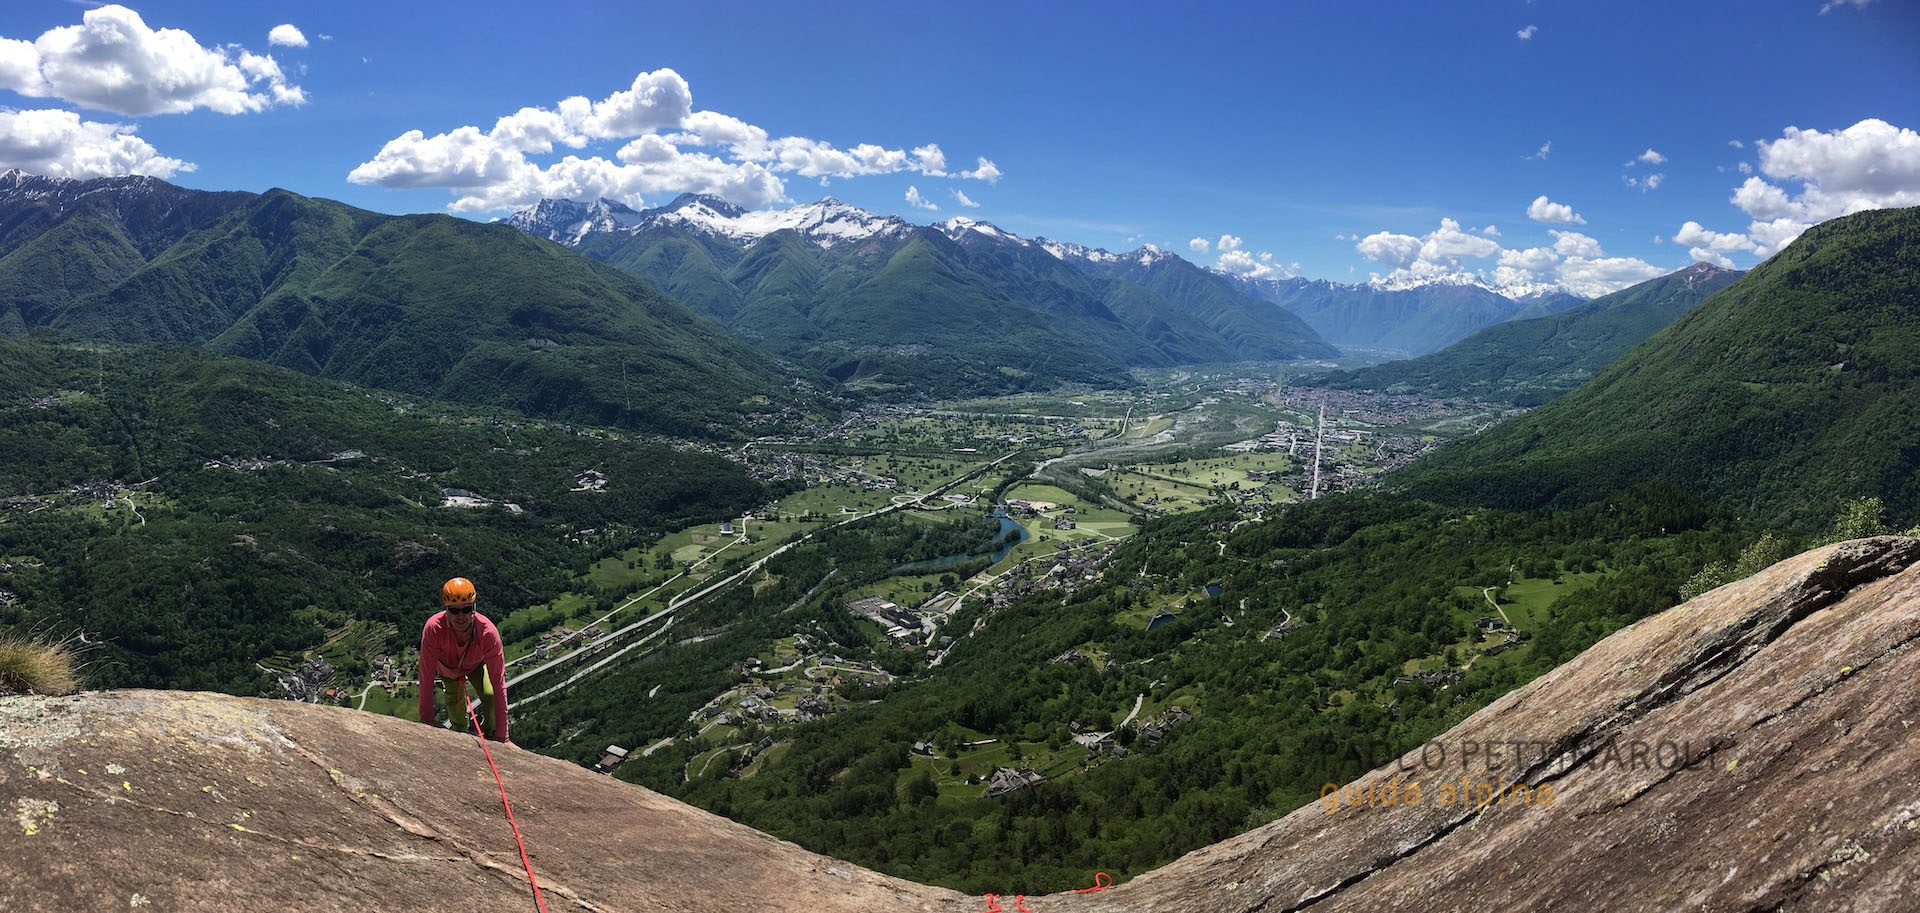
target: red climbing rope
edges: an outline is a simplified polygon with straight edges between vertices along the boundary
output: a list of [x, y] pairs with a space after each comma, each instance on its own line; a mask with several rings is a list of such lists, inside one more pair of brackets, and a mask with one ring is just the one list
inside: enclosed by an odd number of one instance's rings
[[[1104, 872], [1096, 872], [1093, 887], [1075, 890], [1071, 893], [1088, 893], [1101, 891], [1110, 887], [1112, 883], [1111, 876]], [[988, 905], [988, 909], [982, 913], [1004, 913], [1003, 908], [998, 904], [998, 899], [1001, 895], [989, 893], [985, 895]], [[1015, 909], [1020, 913], [1033, 913], [1024, 904], [1024, 894], [1015, 896]]]
[[479, 737], [480, 744], [499, 786], [502, 802], [532, 889], [537, 908], [542, 913], [548, 913], [544, 900], [541, 894], [525, 848], [524, 843], [513, 815], [501, 775], [486, 745], [486, 736], [481, 731], [478, 719], [470, 704], [466, 709], [474, 731]]
[[1111, 886], [1112, 881], [1111, 876], [1104, 872], [1096, 872], [1093, 886], [1088, 888], [1074, 890], [1074, 893], [1088, 893], [1101, 891]]

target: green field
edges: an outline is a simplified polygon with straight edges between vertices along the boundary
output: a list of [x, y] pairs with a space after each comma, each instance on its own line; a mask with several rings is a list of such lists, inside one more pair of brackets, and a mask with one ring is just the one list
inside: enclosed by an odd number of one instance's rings
[[[1110, 508], [1090, 506], [1075, 494], [1054, 486], [1035, 483], [1021, 483], [1008, 489], [1005, 498], [1059, 504], [1059, 509], [1047, 512], [1039, 518], [1022, 518], [1031, 535], [1028, 545], [1047, 542], [1049, 550], [1057, 541], [1106, 540], [1124, 538], [1138, 531], [1127, 514]], [[1071, 516], [1077, 528], [1070, 530], [1052, 529], [1054, 520], [1066, 515], [1063, 510], [1070, 506], [1076, 511]], [[1025, 554], [1034, 554], [1039, 550], [1033, 550]]]

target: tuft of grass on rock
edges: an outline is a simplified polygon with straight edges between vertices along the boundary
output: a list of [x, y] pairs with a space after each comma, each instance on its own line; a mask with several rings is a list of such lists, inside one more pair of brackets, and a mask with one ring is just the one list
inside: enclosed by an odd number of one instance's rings
[[80, 690], [81, 685], [77, 658], [71, 642], [67, 640], [50, 641], [43, 638], [15, 635], [0, 635], [0, 696], [24, 694], [65, 695]]

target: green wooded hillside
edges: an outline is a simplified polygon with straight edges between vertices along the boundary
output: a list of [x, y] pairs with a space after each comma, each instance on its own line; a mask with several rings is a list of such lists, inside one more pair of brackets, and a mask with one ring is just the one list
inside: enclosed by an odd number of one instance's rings
[[[602, 434], [589, 436], [510, 414], [486, 415], [180, 348], [0, 339], [0, 553], [0, 628], [78, 631], [100, 641], [93, 682], [253, 692], [263, 658], [317, 647], [330, 635], [363, 623], [388, 632], [380, 647], [405, 647], [428, 611], [438, 581], [459, 574], [479, 580], [493, 618], [553, 598], [604, 551], [702, 520], [730, 516], [770, 495], [737, 466], [716, 456]], [[479, 510], [442, 507], [445, 488], [460, 488], [499, 503]], [[604, 492], [574, 491], [576, 476], [592, 468], [609, 480]]]
[[1821, 224], [1567, 395], [1475, 438], [1445, 447], [1395, 478], [1399, 488], [1420, 497], [1512, 507], [1583, 504], [1639, 482], [1659, 480], [1685, 487], [1750, 520], [1769, 525], [1807, 525], [1835, 515], [1846, 499], [1878, 495], [1896, 517], [1920, 513], [1920, 208], [1863, 212]]
[[1741, 273], [1700, 264], [1547, 316], [1496, 323], [1434, 354], [1354, 370], [1334, 372], [1313, 382], [1318, 386], [1417, 394], [1437, 398], [1463, 397], [1526, 406], [1539, 405], [1584, 383], [1620, 355], [1674, 321], [1706, 297], [1736, 280]]
[[[387, 216], [277, 190], [262, 194], [205, 194], [155, 182], [64, 182], [41, 178], [55, 193], [0, 195], [0, 331], [45, 327], [97, 339], [193, 344], [322, 376], [454, 401], [570, 420], [687, 434], [739, 434], [744, 414], [772, 411], [792, 395], [780, 366], [636, 279], [505, 226], [483, 225], [445, 216]], [[174, 210], [155, 212], [155, 196], [178, 203]]]

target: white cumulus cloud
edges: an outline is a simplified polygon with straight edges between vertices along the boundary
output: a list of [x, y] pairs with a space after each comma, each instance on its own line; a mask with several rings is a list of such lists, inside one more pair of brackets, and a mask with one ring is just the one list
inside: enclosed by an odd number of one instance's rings
[[[1779, 139], [1757, 142], [1760, 175], [1751, 175], [1731, 193], [1730, 201], [1753, 219], [1745, 235], [1752, 240], [1756, 256], [1769, 257], [1814, 224], [1859, 211], [1920, 205], [1920, 133], [1876, 119], [1866, 119], [1842, 130], [1820, 131], [1787, 127]], [[1742, 173], [1751, 170], [1742, 162]]]
[[[596, 101], [575, 95], [547, 107], [526, 107], [498, 119], [489, 131], [467, 125], [431, 136], [417, 129], [399, 135], [347, 175], [351, 182], [398, 188], [440, 187], [458, 195], [450, 208], [462, 212], [481, 212], [528, 205], [544, 197], [582, 199], [605, 197], [639, 207], [647, 195], [677, 192], [711, 193], [750, 208], [786, 200], [786, 186], [780, 175], [796, 175], [826, 183], [831, 179], [899, 173], [996, 181], [1002, 172], [983, 156], [974, 170], [950, 175], [943, 150], [933, 143], [902, 150], [864, 142], [847, 148], [800, 136], [773, 137], [764, 129], [722, 112], [694, 111], [690, 85], [676, 71], [666, 68], [638, 74], [630, 85]], [[583, 152], [545, 165], [529, 157], [554, 154], [558, 146]], [[914, 187], [907, 201], [918, 208], [939, 208]], [[598, 144], [620, 142], [612, 157], [587, 153]], [[962, 206], [978, 206], [959, 193]]]
[[957, 202], [962, 206], [968, 208], [980, 208], [981, 204], [973, 200], [963, 191], [956, 188], [952, 192]]
[[49, 176], [79, 179], [135, 174], [164, 178], [195, 170], [194, 164], [160, 155], [152, 145], [134, 134], [127, 125], [83, 121], [77, 113], [61, 110], [0, 111], [0, 167], [14, 168]]
[[1521, 250], [1504, 250], [1500, 253], [1494, 273], [1494, 281], [1500, 285], [1514, 285], [1555, 281], [1561, 258], [1554, 250], [1538, 247]]
[[1635, 258], [1614, 258], [1590, 259], [1579, 257], [1568, 257], [1560, 266], [1558, 278], [1560, 283], [1571, 292], [1588, 297], [1598, 297], [1663, 275], [1668, 271]]
[[1536, 153], [1523, 157], [1530, 160], [1544, 160], [1548, 158], [1551, 150], [1552, 143], [1550, 140], [1543, 143]]
[[1706, 262], [1725, 269], [1732, 269], [1736, 268], [1731, 258], [1722, 253], [1698, 247], [1691, 247], [1688, 254], [1697, 262]]
[[1200, 237], [1193, 237], [1188, 243], [1189, 248], [1192, 252], [1199, 253], [1205, 253], [1209, 251], [1210, 247], [1210, 243], [1206, 238]]
[[1272, 253], [1262, 251], [1256, 255], [1240, 249], [1222, 250], [1215, 267], [1223, 272], [1249, 279], [1283, 279], [1297, 276], [1299, 269], [1299, 264], [1285, 265], [1278, 262]]
[[1602, 256], [1603, 252], [1600, 244], [1596, 239], [1578, 232], [1555, 230], [1550, 230], [1549, 234], [1555, 238], [1553, 250], [1558, 254], [1565, 257], [1573, 257], [1596, 258]]
[[1418, 258], [1422, 245], [1422, 239], [1413, 236], [1382, 231], [1366, 236], [1356, 243], [1356, 250], [1368, 258], [1396, 269], [1410, 268]]
[[289, 83], [273, 58], [230, 47], [204, 47], [188, 32], [176, 29], [150, 29], [138, 13], [116, 4], [85, 11], [81, 25], [52, 28], [31, 42], [0, 38], [0, 87], [29, 97], [57, 99], [71, 104], [131, 116], [183, 113], [203, 108], [225, 114], [256, 112], [277, 104], [303, 104], [305, 91]]
[[269, 33], [269, 44], [277, 46], [298, 47], [308, 47], [308, 41], [300, 29], [291, 24], [281, 24], [273, 28]]
[[1474, 234], [1462, 229], [1461, 224], [1451, 218], [1442, 218], [1441, 227], [1424, 239], [1420, 250], [1419, 259], [1436, 265], [1455, 266], [1459, 258], [1486, 258], [1495, 256], [1501, 249], [1498, 243], [1488, 238]]
[[993, 162], [983, 157], [979, 157], [977, 161], [977, 168], [960, 173], [960, 177], [968, 179], [981, 180], [991, 184], [996, 182], [1003, 174]]
[[1634, 162], [1652, 165], [1658, 165], [1663, 164], [1668, 161], [1667, 157], [1651, 148], [1648, 148], [1641, 154], [1635, 158]]
[[933, 211], [937, 211], [939, 207], [931, 201], [924, 198], [916, 186], [910, 185], [905, 194], [906, 202], [917, 208]]
[[[1475, 283], [1515, 292], [1556, 285], [1574, 294], [1593, 298], [1666, 273], [1663, 269], [1636, 258], [1605, 257], [1599, 240], [1572, 230], [1550, 230], [1553, 246], [1507, 250], [1489, 237], [1462, 228], [1456, 220], [1443, 218], [1438, 229], [1422, 237], [1383, 231], [1366, 236], [1354, 246], [1361, 254], [1392, 269], [1386, 276], [1375, 274], [1375, 280], [1389, 285], [1436, 281]], [[1468, 261], [1493, 259], [1492, 269], [1473, 265]], [[1541, 196], [1535, 207], [1556, 205]]]
[[1586, 224], [1585, 218], [1575, 212], [1570, 205], [1550, 201], [1547, 195], [1540, 195], [1527, 208], [1527, 216], [1534, 221], [1551, 224]]
[[1521, 41], [1529, 41], [1537, 32], [1537, 26], [1531, 24], [1519, 30], [1516, 34]]
[[1223, 234], [1216, 243], [1219, 250], [1223, 252], [1229, 252], [1237, 250], [1242, 246], [1243, 242], [1242, 238], [1228, 234]]
[[1752, 251], [1756, 245], [1746, 234], [1717, 232], [1705, 229], [1699, 222], [1690, 220], [1683, 224], [1673, 237], [1673, 241], [1678, 244], [1684, 244], [1696, 249], [1703, 249], [1722, 254], [1731, 251]]

